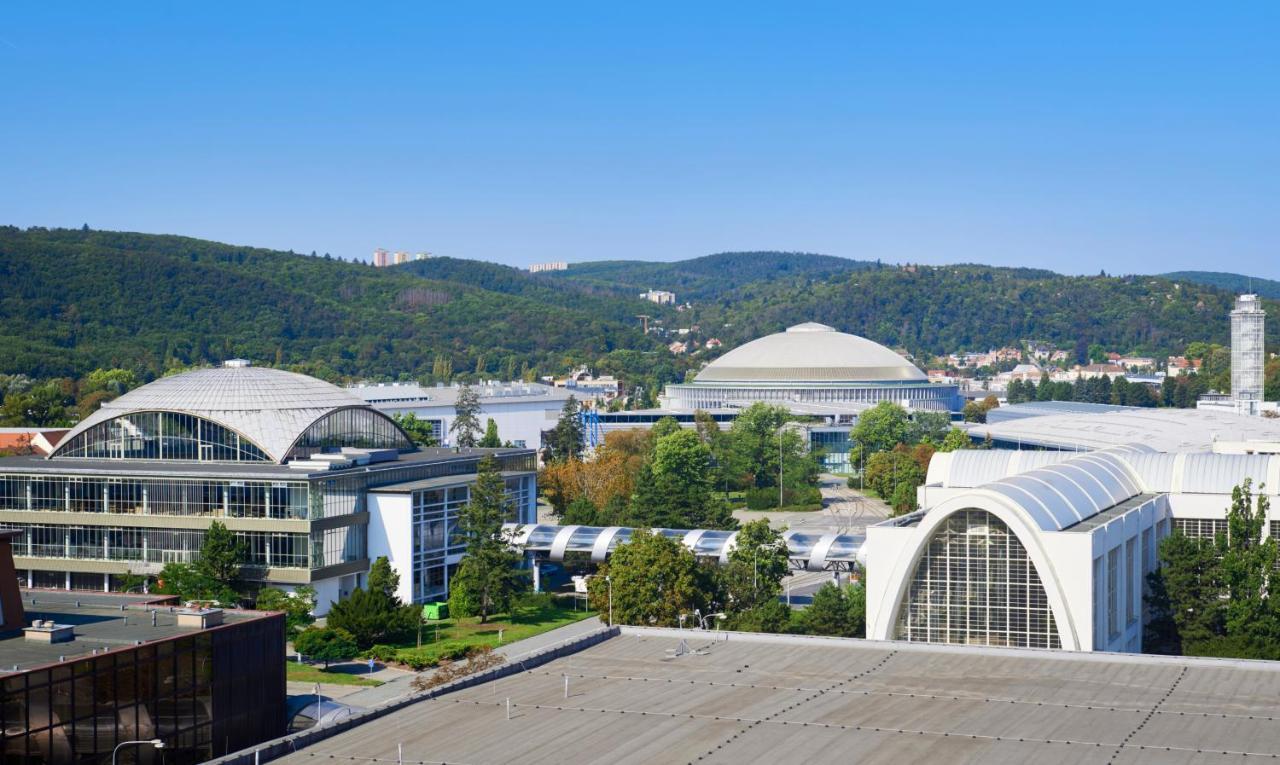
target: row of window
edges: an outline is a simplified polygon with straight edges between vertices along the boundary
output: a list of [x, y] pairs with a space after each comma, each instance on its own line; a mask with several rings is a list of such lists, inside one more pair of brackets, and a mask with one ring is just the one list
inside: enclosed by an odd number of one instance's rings
[[232, 462], [263, 462], [272, 460], [261, 449], [235, 432], [201, 417], [173, 412], [153, 411], [127, 414], [90, 427], [56, 452], [57, 457]]
[[309, 485], [302, 481], [248, 481], [133, 478], [103, 478], [0, 474], [0, 510], [53, 511], [250, 518], [304, 519], [308, 517]]
[[[205, 536], [205, 531], [133, 528], [91, 527], [37, 524], [11, 524], [7, 527], [23, 531], [23, 536], [13, 541], [13, 555], [36, 558], [56, 558], [119, 561], [135, 561], [159, 564], [195, 562]], [[245, 565], [257, 567], [292, 568], [306, 568], [310, 565], [307, 534], [238, 531], [234, 534], [246, 547]]]
[[[1125, 630], [1136, 624], [1142, 617], [1142, 594], [1145, 575], [1157, 567], [1156, 549], [1160, 539], [1169, 534], [1172, 528], [1169, 519], [1165, 519], [1109, 550], [1105, 555], [1094, 559], [1094, 594], [1097, 643], [1096, 648], [1100, 648], [1117, 640]], [[1099, 597], [1105, 585], [1105, 600]], [[1120, 611], [1123, 603], [1123, 619]]]

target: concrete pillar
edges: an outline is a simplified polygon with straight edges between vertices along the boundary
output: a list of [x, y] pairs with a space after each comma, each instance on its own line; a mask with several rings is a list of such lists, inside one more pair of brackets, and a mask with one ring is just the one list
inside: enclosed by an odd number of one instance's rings
[[540, 565], [538, 560], [535, 556], [532, 560], [533, 586], [534, 593], [541, 592], [540, 581]]
[[103, 592], [110, 592], [110, 573], [103, 573]]
[[69, 590], [72, 588], [71, 574], [70, 570], [64, 573], [64, 589]]

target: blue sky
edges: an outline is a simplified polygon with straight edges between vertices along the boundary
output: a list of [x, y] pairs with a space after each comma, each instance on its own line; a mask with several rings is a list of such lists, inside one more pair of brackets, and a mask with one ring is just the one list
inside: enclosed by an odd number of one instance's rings
[[511, 263], [619, 258], [671, 260], [736, 249], [803, 250], [891, 262], [975, 262], [1042, 267], [1070, 273], [1228, 270], [1280, 277], [1280, 3], [1003, 3], [442, 3], [370, 4], [98, 3], [78, 5], [31, 2], [0, 8], [0, 222], [177, 233], [244, 244], [365, 257], [377, 246]]

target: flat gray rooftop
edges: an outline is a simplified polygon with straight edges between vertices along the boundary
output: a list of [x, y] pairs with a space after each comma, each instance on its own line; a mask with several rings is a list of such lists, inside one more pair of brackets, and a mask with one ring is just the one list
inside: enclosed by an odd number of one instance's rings
[[[425, 700], [279, 759], [290, 764], [342, 761], [396, 762], [399, 743], [406, 763], [813, 763], [1233, 763], [1280, 756], [1280, 663], [1191, 660], [824, 640], [765, 642], [739, 637], [713, 644], [690, 633], [689, 645], [706, 653], [672, 657], [679, 640], [670, 632], [624, 635], [501, 681]], [[512, 719], [506, 719], [506, 698], [513, 702]], [[569, 676], [569, 697], [564, 696], [564, 675]]]
[[[74, 625], [75, 639], [66, 643], [48, 644], [26, 640], [20, 630], [0, 638], [0, 675], [13, 672], [15, 665], [21, 671], [67, 659], [134, 645], [198, 631], [192, 628], [179, 628], [169, 605], [146, 605], [161, 596], [138, 596], [24, 589], [21, 593], [27, 625], [36, 619]], [[261, 613], [225, 611], [223, 622], [227, 624], [259, 617]], [[151, 623], [154, 610], [156, 625]]]

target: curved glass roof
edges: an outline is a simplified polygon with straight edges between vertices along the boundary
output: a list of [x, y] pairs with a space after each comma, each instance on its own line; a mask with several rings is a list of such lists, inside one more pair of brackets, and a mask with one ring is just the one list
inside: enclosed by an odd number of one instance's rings
[[[568, 552], [590, 552], [593, 561], [602, 562], [620, 544], [628, 542], [636, 530], [628, 527], [609, 527], [528, 525], [504, 524], [504, 534], [514, 546], [526, 551], [544, 553], [551, 561], [561, 561]], [[824, 532], [802, 532], [793, 530], [782, 533], [793, 567], [815, 570], [846, 567], [863, 560], [861, 556], [865, 536]], [[736, 543], [737, 531], [653, 528], [651, 532], [677, 540], [700, 558], [711, 559], [724, 563]]]
[[907, 359], [886, 347], [865, 338], [840, 332], [827, 325], [810, 322], [790, 327], [786, 331], [759, 338], [730, 351], [711, 363], [695, 376], [695, 383], [721, 382], [927, 382], [927, 376]]
[[248, 366], [228, 366], [196, 370], [160, 379], [106, 403], [97, 411], [82, 421], [64, 437], [50, 457], [58, 458], [63, 447], [73, 442], [77, 436], [96, 425], [129, 414], [145, 412], [176, 412], [194, 415], [232, 430], [268, 454], [273, 461], [284, 462], [292, 444], [314, 423], [326, 415], [343, 408], [357, 408], [367, 410], [385, 418], [352, 393], [312, 377], [282, 370]]

